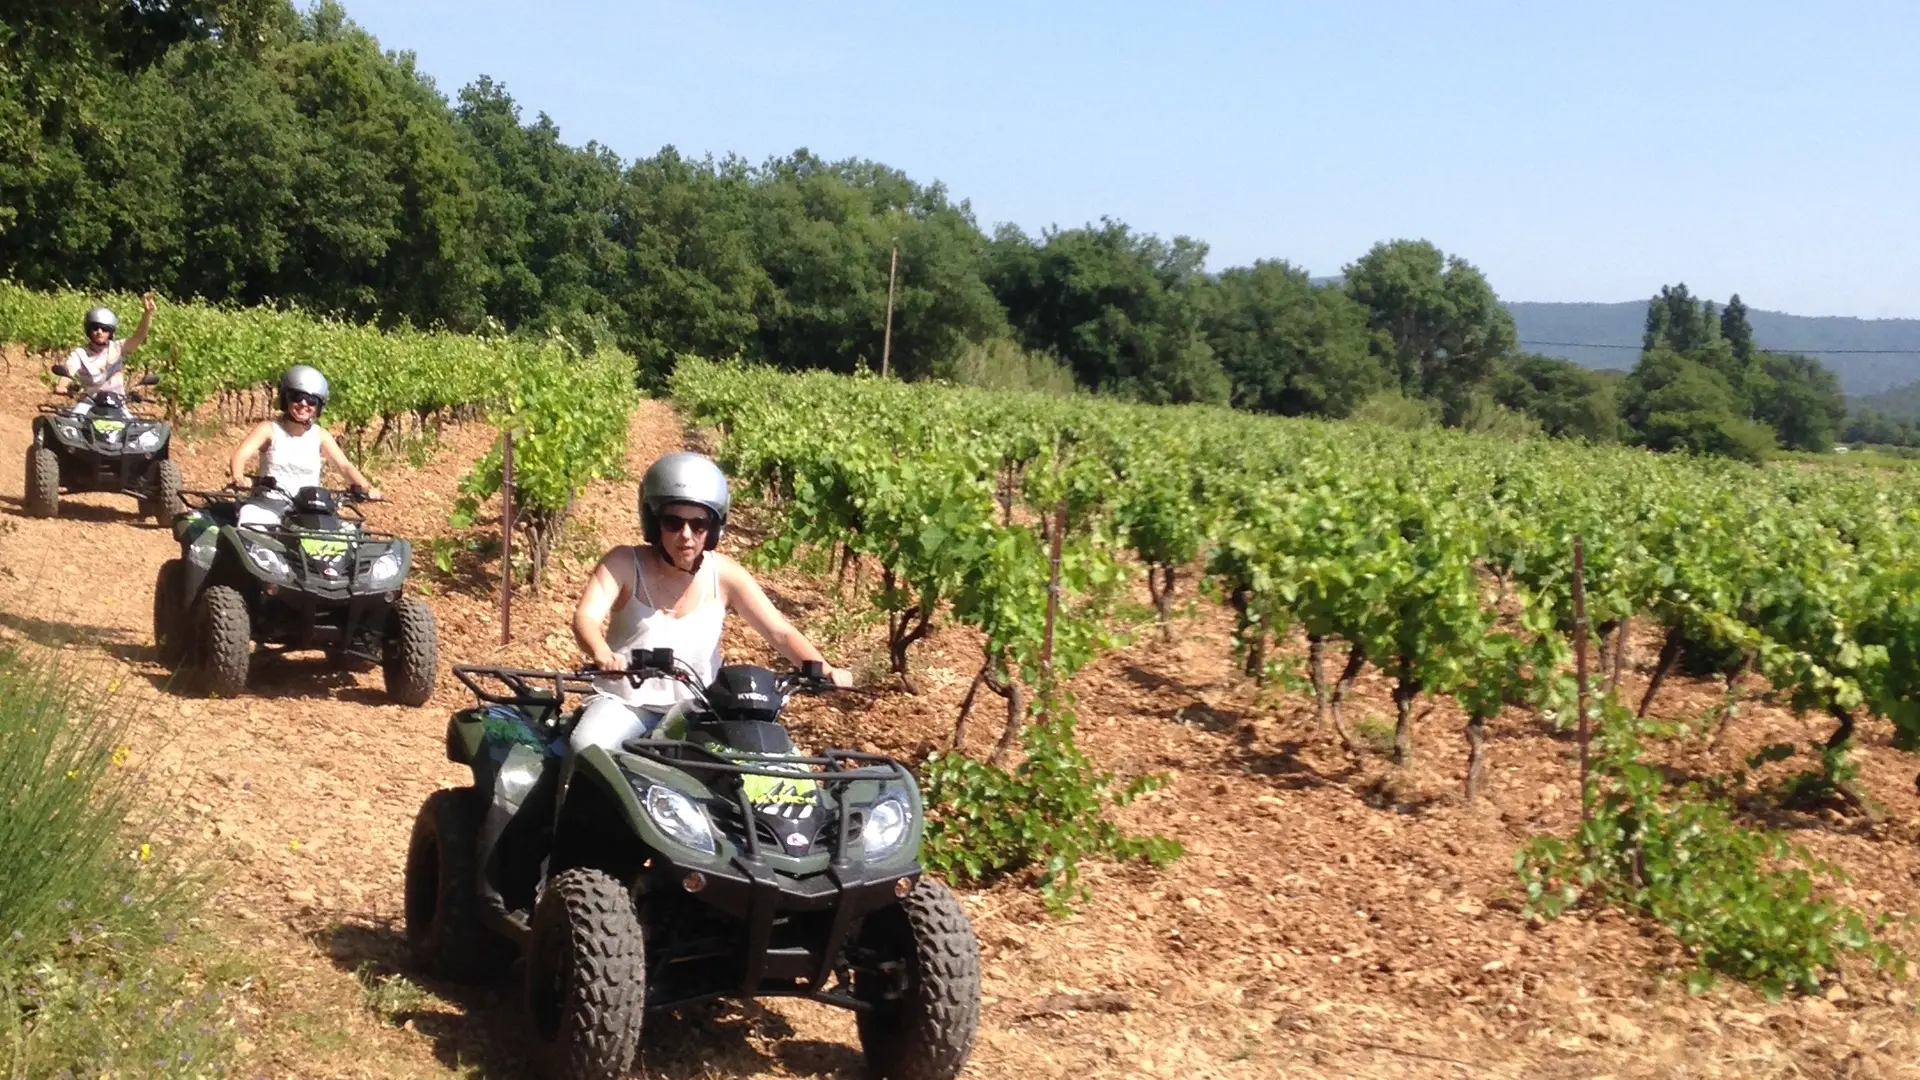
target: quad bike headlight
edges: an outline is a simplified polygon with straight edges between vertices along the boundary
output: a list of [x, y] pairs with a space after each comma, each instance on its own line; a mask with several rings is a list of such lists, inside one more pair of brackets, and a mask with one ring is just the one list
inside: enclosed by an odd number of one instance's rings
[[129, 444], [129, 450], [138, 453], [145, 453], [150, 452], [158, 448], [164, 440], [164, 433], [159, 427], [149, 427], [133, 437]]
[[861, 837], [862, 847], [867, 860], [879, 860], [898, 850], [908, 834], [909, 816], [906, 805], [896, 798], [886, 798], [873, 805], [862, 828]]
[[709, 855], [715, 854], [717, 847], [715, 838], [707, 817], [688, 797], [666, 786], [654, 784], [646, 792], [644, 804], [650, 818], [671, 839], [693, 850]]
[[403, 571], [402, 560], [397, 552], [390, 551], [375, 559], [370, 565], [365, 583], [367, 588], [377, 590], [398, 581]]
[[287, 561], [283, 554], [273, 549], [256, 544], [246, 544], [245, 549], [249, 559], [258, 568], [269, 575], [278, 579], [290, 578], [291, 570]]

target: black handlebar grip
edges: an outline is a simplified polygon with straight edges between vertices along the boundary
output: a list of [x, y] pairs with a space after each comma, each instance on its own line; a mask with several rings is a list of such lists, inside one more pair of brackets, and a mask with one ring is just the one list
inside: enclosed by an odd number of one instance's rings
[[801, 677], [808, 681], [822, 681], [825, 677], [825, 666], [823, 662], [815, 660], [803, 661], [800, 670]]

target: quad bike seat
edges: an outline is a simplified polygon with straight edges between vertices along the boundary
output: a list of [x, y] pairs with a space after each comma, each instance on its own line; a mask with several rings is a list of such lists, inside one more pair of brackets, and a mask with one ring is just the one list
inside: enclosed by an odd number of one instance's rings
[[233, 501], [215, 501], [207, 504], [200, 510], [218, 526], [237, 526], [240, 503]]

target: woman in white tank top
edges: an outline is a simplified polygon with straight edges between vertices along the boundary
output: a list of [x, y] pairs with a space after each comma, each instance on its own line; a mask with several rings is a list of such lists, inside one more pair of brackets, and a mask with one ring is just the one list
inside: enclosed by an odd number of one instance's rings
[[[634, 649], [671, 648], [706, 684], [721, 666], [721, 627], [728, 609], [734, 609], [789, 662], [825, 661], [819, 651], [777, 610], [751, 575], [734, 560], [715, 551], [730, 505], [724, 477], [711, 461], [696, 454], [672, 454], [651, 466], [640, 488], [644, 544], [614, 547], [594, 569], [576, 609], [573, 626], [577, 642], [601, 670], [627, 669]], [[636, 687], [622, 679], [601, 679], [570, 736], [576, 751], [595, 745], [611, 751], [627, 740], [649, 734], [668, 709], [692, 695], [682, 685], [667, 679], [651, 679]], [[837, 686], [851, 685], [851, 674], [828, 664], [827, 673]]]
[[257, 475], [274, 477], [278, 491], [255, 496], [241, 506], [238, 518], [239, 525], [277, 526], [293, 495], [302, 487], [322, 485], [322, 463], [331, 462], [354, 486], [367, 491], [369, 499], [377, 500], [382, 496], [346, 456], [332, 435], [316, 423], [329, 396], [329, 387], [323, 375], [308, 365], [297, 365], [283, 374], [280, 384], [281, 417], [256, 424], [234, 452], [229, 462], [231, 482], [237, 487], [246, 487], [246, 465], [258, 456]]

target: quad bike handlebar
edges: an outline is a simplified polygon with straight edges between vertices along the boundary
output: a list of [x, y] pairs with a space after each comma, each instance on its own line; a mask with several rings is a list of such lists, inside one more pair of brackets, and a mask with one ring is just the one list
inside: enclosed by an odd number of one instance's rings
[[[213, 504], [239, 501], [261, 492], [279, 492], [290, 501], [293, 497], [292, 493], [286, 493], [270, 475], [259, 475], [252, 478], [252, 485], [241, 485], [230, 482], [216, 489], [185, 490], [180, 493], [183, 500], [191, 508], [200, 509]], [[370, 501], [385, 501], [372, 499], [366, 491], [355, 486], [342, 489], [324, 488], [336, 503], [336, 509], [351, 512], [352, 516], [363, 523], [366, 519], [358, 504]]]
[[[570, 690], [576, 694], [592, 693], [595, 679], [624, 678], [635, 687], [652, 678], [667, 678], [689, 688], [696, 696], [701, 707], [711, 709], [704, 687], [690, 665], [665, 648], [632, 651], [627, 669], [603, 669], [589, 661], [574, 671], [520, 668], [486, 665], [456, 665], [451, 669], [456, 678], [480, 700], [495, 704], [518, 705], [537, 702], [559, 706]], [[797, 670], [780, 675], [778, 684], [784, 700], [797, 693], [837, 689], [826, 676], [823, 663], [807, 661]]]
[[[643, 650], [637, 649], [630, 654], [630, 666], [622, 670], [603, 670], [590, 661], [582, 666], [581, 673], [614, 678], [624, 677], [635, 687], [652, 678], [666, 678], [686, 687], [697, 695], [702, 706], [707, 706], [706, 689], [689, 663], [679, 659], [669, 647]], [[785, 700], [796, 693], [835, 688], [826, 675], [824, 664], [818, 661], [804, 661], [799, 669], [777, 676], [777, 685]]]
[[[229, 482], [222, 490], [240, 493], [278, 492], [292, 496], [281, 487], [276, 478], [268, 474], [258, 474], [253, 477], [250, 487]], [[369, 501], [384, 501], [375, 498], [365, 489], [357, 485], [350, 485], [346, 488], [323, 488], [341, 504], [356, 504]]]
[[[149, 371], [133, 383], [134, 388], [124, 392], [126, 405], [141, 404], [152, 404], [155, 400], [140, 393], [137, 388], [153, 386], [160, 382], [159, 374]], [[97, 392], [97, 388], [84, 388], [76, 380], [63, 390], [53, 392], [72, 400]], [[60, 378], [73, 380], [77, 378], [64, 363], [56, 363], [49, 366], [49, 372]], [[42, 404], [39, 410], [43, 412], [61, 412], [64, 406]]]

